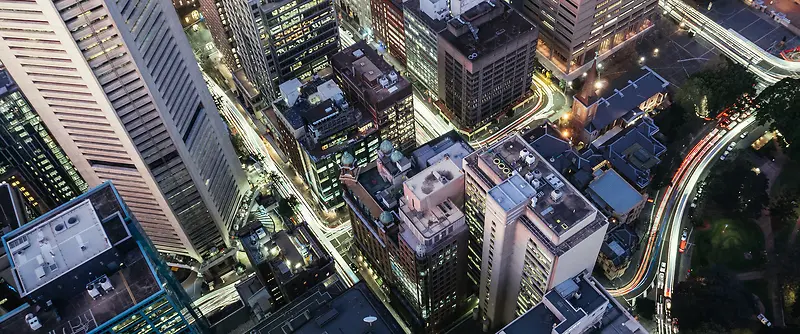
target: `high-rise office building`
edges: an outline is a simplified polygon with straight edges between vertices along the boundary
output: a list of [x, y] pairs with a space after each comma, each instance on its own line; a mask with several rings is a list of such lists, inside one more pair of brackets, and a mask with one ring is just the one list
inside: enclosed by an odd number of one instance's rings
[[329, 66], [329, 57], [336, 53], [339, 47], [338, 25], [334, 11], [332, 0], [309, 0], [299, 1], [289, 0], [277, 1], [251, 0], [223, 0], [229, 19], [237, 24], [231, 25], [235, 47], [245, 73], [262, 95], [270, 101], [278, 98], [280, 83], [296, 78], [305, 81], [310, 80], [312, 75]]
[[473, 150], [454, 130], [419, 148], [408, 158], [388, 142], [382, 143], [377, 164], [359, 167], [342, 160], [342, 181], [346, 187], [344, 197], [350, 210], [355, 245], [359, 253], [359, 265], [368, 264], [397, 302], [397, 307], [404, 310], [400, 314], [415, 332], [442, 332], [466, 311], [469, 288], [465, 274], [467, 269], [467, 227], [464, 220], [463, 205], [464, 175], [461, 167], [463, 158]]
[[[480, 317], [492, 330], [502, 327], [541, 301], [544, 294], [560, 283], [584, 271], [591, 272], [600, 249], [608, 223], [605, 217], [531, 146], [518, 135], [514, 134], [489, 147], [478, 150], [465, 159], [466, 181], [468, 208], [472, 213], [483, 212], [482, 239], [481, 264], [479, 290]], [[476, 223], [480, 222], [473, 215], [471, 225], [473, 241], [478, 232]]]
[[204, 81], [171, 3], [165, 0], [143, 2], [70, 0], [58, 1], [41, 1], [0, 3], [0, 58], [56, 140], [91, 187], [111, 179], [159, 251], [204, 261], [229, 248], [228, 228], [234, 223], [249, 191], [249, 186], [222, 121]]
[[437, 53], [438, 65], [439, 98], [443, 100], [448, 116], [460, 129], [471, 132], [489, 124], [490, 120], [501, 112], [510, 109], [513, 103], [530, 90], [532, 75], [534, 70], [537, 30], [531, 23], [504, 1], [498, 0], [489, 0], [478, 4], [448, 21], [446, 30], [439, 34]]
[[35, 217], [42, 214], [86, 191], [87, 186], [72, 163], [44, 125], [39, 116], [6, 71], [0, 71], [0, 182], [6, 182], [18, 189], [23, 196], [26, 211]]
[[356, 165], [362, 166], [377, 159], [376, 151], [379, 141], [378, 128], [369, 113], [356, 104], [349, 103], [327, 68], [315, 79], [303, 84], [296, 78], [280, 85], [282, 98], [275, 101], [273, 107], [276, 116], [272, 125], [278, 146], [294, 169], [317, 197], [323, 208], [328, 210], [340, 207], [344, 204], [341, 197], [342, 190], [339, 179], [339, 162], [345, 157]]
[[610, 55], [626, 41], [635, 37], [652, 25], [652, 18], [656, 13], [658, 0], [607, 0], [599, 1], [577, 0], [522, 0], [522, 12], [535, 23], [540, 30], [540, 40], [538, 53], [544, 66], [553, 70], [556, 76], [570, 80], [585, 72], [596, 57], [604, 58]]
[[5, 333], [202, 333], [204, 320], [191, 306], [191, 302], [180, 284], [175, 280], [166, 264], [161, 260], [139, 224], [109, 181], [3, 236], [3, 245], [9, 252], [7, 256], [17, 293], [27, 302], [0, 318], [0, 332]]
[[224, 0], [199, 0], [199, 9], [203, 16], [206, 26], [211, 34], [215, 46], [220, 53], [224, 63], [234, 72], [239, 67], [238, 60], [233, 49], [230, 22], [225, 12], [225, 8], [223, 5]]
[[375, 37], [384, 44], [389, 53], [400, 62], [405, 64], [406, 60], [403, 10], [404, 2], [400, 0], [371, 0], [372, 21]]
[[438, 99], [438, 90], [439, 84], [437, 71], [438, 35], [447, 28], [447, 21], [450, 17], [448, 3], [444, 0], [410, 0], [405, 2], [403, 7], [404, 15], [404, 22], [406, 58], [406, 67], [413, 83], [425, 93], [427, 97], [434, 100]]
[[351, 101], [356, 101], [360, 107], [369, 112], [378, 126], [381, 139], [390, 141], [403, 152], [408, 152], [416, 146], [415, 119], [412, 98], [412, 89], [410, 83], [362, 40], [336, 54], [332, 57], [331, 62], [336, 78], [344, 92]]

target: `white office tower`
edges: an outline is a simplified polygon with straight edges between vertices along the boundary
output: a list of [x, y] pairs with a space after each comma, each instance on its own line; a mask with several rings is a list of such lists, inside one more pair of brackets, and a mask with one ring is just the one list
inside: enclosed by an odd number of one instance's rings
[[507, 324], [541, 301], [547, 292], [560, 283], [571, 278], [584, 271], [591, 272], [595, 263], [608, 225], [605, 217], [526, 142], [519, 135], [515, 134], [490, 147], [474, 152], [475, 157], [465, 158], [477, 162], [478, 167], [470, 172], [475, 173], [480, 172], [479, 182], [495, 184], [486, 194], [479, 301], [481, 319], [492, 329], [498, 329]]
[[110, 179], [160, 252], [189, 256], [200, 261], [210, 258], [229, 244], [227, 227], [232, 225], [249, 188], [245, 176], [211, 96], [207, 89], [172, 4], [167, 0], [17, 0], [0, 2], [0, 59], [91, 188]]

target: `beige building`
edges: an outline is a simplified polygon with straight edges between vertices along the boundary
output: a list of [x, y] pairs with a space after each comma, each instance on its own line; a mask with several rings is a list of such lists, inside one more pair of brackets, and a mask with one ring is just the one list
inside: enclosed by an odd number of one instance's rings
[[656, 11], [658, 0], [522, 0], [522, 12], [535, 23], [540, 31], [538, 54], [543, 65], [552, 71], [558, 77], [571, 80], [587, 70], [591, 61], [597, 57], [601, 60], [609, 56], [625, 42], [634, 38], [653, 24], [651, 20]]
[[230, 254], [228, 230], [237, 223], [240, 209], [250, 188], [215, 104], [199, 70], [191, 49], [170, 1], [32, 0], [0, 2], [0, 58], [53, 135], [91, 188], [110, 179], [159, 251], [192, 258], [202, 263], [221, 253]]
[[546, 293], [560, 283], [584, 271], [592, 272], [608, 224], [605, 216], [601, 213], [554, 169], [544, 158], [517, 134], [508, 137], [492, 146], [476, 151], [466, 158], [467, 188], [468, 199], [473, 200], [482, 189], [487, 189], [483, 206], [483, 228], [479, 293], [480, 316], [488, 328], [494, 330], [501, 328], [541, 301]]

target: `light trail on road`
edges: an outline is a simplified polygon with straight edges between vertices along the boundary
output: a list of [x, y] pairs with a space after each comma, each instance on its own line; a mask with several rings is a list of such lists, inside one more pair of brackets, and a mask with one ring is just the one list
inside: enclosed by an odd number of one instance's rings
[[312, 207], [290, 179], [277, 165], [270, 154], [262, 137], [258, 134], [249, 121], [249, 116], [245, 116], [242, 109], [238, 108], [233, 99], [212, 80], [204, 74], [210, 90], [212, 94], [220, 99], [223, 105], [220, 111], [229, 123], [239, 132], [246, 143], [246, 147], [252, 155], [259, 158], [267, 172], [274, 172], [281, 177], [281, 182], [277, 182], [277, 187], [280, 193], [284, 196], [294, 195], [298, 200], [299, 204], [298, 210], [301, 216], [335, 261], [339, 272], [344, 274], [340, 276], [347, 286], [351, 286], [359, 280], [349, 265], [328, 239], [328, 234], [335, 232], [342, 227], [332, 228], [326, 226], [313, 210]]

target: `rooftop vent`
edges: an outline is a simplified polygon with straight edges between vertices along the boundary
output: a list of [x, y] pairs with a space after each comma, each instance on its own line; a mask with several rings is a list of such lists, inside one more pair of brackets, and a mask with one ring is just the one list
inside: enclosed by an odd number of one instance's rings
[[563, 197], [563, 192], [557, 189], [555, 189], [550, 193], [551, 201], [552, 199], [555, 203], [556, 202], [560, 201]]
[[524, 149], [520, 150], [519, 155], [520, 158], [527, 158], [530, 153], [526, 148], [522, 148]]

